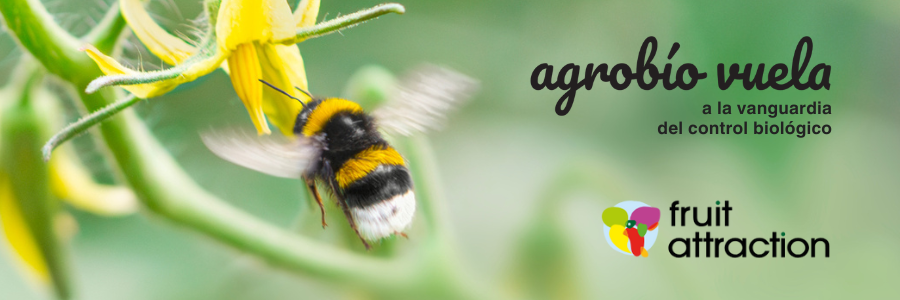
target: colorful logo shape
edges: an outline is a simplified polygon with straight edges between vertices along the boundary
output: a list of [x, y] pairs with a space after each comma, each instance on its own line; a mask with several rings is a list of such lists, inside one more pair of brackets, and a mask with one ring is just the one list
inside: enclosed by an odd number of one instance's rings
[[648, 251], [655, 243], [658, 233], [657, 229], [660, 217], [660, 210], [638, 201], [624, 201], [603, 211], [602, 218], [604, 225], [604, 232], [607, 241], [612, 248], [624, 254], [647, 257]]

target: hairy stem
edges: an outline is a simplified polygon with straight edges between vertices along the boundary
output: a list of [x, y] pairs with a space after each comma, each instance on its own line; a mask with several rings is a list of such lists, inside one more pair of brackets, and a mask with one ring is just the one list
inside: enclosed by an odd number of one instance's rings
[[314, 26], [305, 28], [298, 29], [296, 35], [292, 38], [276, 41], [276, 43], [290, 45], [298, 43], [310, 38], [314, 38], [336, 32], [343, 29], [351, 28], [367, 21], [389, 13], [394, 13], [401, 14], [405, 13], [405, 9], [402, 5], [395, 3], [385, 3], [363, 10], [327, 21], [319, 23]]
[[52, 151], [65, 142], [85, 132], [93, 126], [113, 116], [123, 110], [143, 100], [131, 94], [118, 101], [92, 113], [67, 126], [50, 138], [42, 148], [42, 155], [45, 162], [50, 160]]

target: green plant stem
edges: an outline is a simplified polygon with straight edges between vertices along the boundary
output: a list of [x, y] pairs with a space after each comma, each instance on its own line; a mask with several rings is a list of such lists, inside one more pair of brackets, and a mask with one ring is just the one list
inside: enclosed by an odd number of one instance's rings
[[389, 13], [394, 13], [401, 14], [405, 13], [405, 9], [402, 5], [395, 3], [386, 3], [375, 6], [371, 8], [359, 11], [333, 19], [328, 21], [322, 22], [310, 27], [299, 29], [293, 38], [276, 41], [276, 43], [290, 45], [298, 43], [310, 38], [314, 38], [336, 32], [343, 29], [351, 28], [367, 21]]
[[[473, 287], [461, 273], [453, 255], [446, 253], [447, 244], [440, 239], [426, 237], [429, 251], [415, 260], [385, 260], [358, 255], [344, 249], [328, 246], [273, 226], [226, 204], [201, 188], [182, 170], [131, 111], [125, 111], [98, 126], [101, 133], [133, 190], [150, 210], [168, 220], [211, 237], [223, 243], [256, 256], [276, 266], [330, 281], [359, 287], [378, 294], [390, 294], [405, 292], [449, 299], [493, 299]], [[112, 91], [104, 90], [94, 94], [80, 94], [87, 107], [102, 107], [107, 99], [115, 96]], [[426, 182], [419, 182], [421, 204], [433, 206], [434, 192]], [[423, 163], [423, 168], [431, 164]]]
[[415, 190], [418, 209], [428, 228], [428, 235], [423, 245], [422, 257], [418, 266], [419, 275], [414, 282], [408, 283], [429, 291], [420, 293], [430, 299], [436, 298], [445, 299], [504, 299], [501, 295], [493, 294], [496, 289], [492, 289], [476, 274], [468, 274], [454, 249], [457, 249], [446, 215], [446, 209], [439, 177], [437, 171], [437, 164], [432, 147], [427, 137], [418, 135], [392, 141], [401, 151], [409, 163], [409, 167], [415, 186]]
[[58, 211], [58, 204], [50, 192], [50, 177], [47, 165], [37, 157], [37, 148], [48, 132], [49, 117], [46, 113], [46, 102], [34, 98], [40, 93], [35, 93], [41, 82], [45, 72], [31, 58], [21, 61], [14, 74], [21, 82], [12, 82], [13, 97], [17, 98], [17, 104], [9, 107], [0, 113], [3, 117], [0, 123], [0, 131], [5, 147], [0, 149], [0, 181], [8, 181], [11, 193], [26, 224], [29, 233], [36, 243], [40, 258], [46, 266], [49, 278], [57, 299], [69, 299], [71, 295], [71, 287], [69, 277], [69, 267], [64, 244], [59, 240], [52, 222]]
[[114, 2], [101, 20], [83, 39], [85, 43], [93, 45], [103, 53], [109, 53], [113, 50], [119, 39], [127, 23], [122, 15], [117, 2]]
[[29, 106], [32, 101], [34, 91], [38, 84], [43, 80], [45, 73], [41, 66], [31, 58], [27, 57], [18, 62], [13, 72], [13, 75], [8, 85], [10, 89], [19, 93], [15, 98], [18, 102], [18, 106], [24, 107]]
[[[273, 226], [231, 207], [199, 187], [178, 165], [175, 161], [153, 137], [132, 111], [124, 111], [100, 125], [100, 132], [128, 182], [147, 208], [166, 219], [214, 238], [219, 241], [259, 257], [277, 266], [335, 281], [359, 285], [371, 289], [397, 289], [409, 278], [408, 267], [393, 262], [360, 256], [345, 250], [324, 245]], [[88, 109], [103, 107], [114, 95], [113, 91], [103, 90], [93, 94], [79, 93]]]
[[54, 22], [52, 17], [39, 0], [2, 0], [0, 4], [0, 9], [5, 19], [8, 30], [14, 33], [21, 45], [25, 48], [45, 66], [51, 72], [67, 79], [78, 74], [66, 74], [90, 64], [88, 57], [76, 50], [81, 42], [74, 37]]
[[60, 145], [86, 131], [91, 127], [135, 104], [143, 100], [131, 94], [130, 94], [123, 99], [102, 108], [86, 116], [81, 118], [77, 121], [68, 125], [60, 131], [53, 135], [45, 144], [41, 149], [43, 158], [45, 162], [50, 160], [53, 151]]
[[53, 18], [39, 0], [2, 0], [0, 4], [0, 11], [8, 29], [17, 38], [18, 42], [50, 72], [70, 82], [82, 82], [93, 78], [80, 71], [85, 69], [96, 68], [88, 56], [78, 50], [85, 43], [96, 44], [99, 50], [109, 50], [113, 48], [126, 24], [116, 4], [110, 9], [99, 24], [80, 41], [54, 22]]

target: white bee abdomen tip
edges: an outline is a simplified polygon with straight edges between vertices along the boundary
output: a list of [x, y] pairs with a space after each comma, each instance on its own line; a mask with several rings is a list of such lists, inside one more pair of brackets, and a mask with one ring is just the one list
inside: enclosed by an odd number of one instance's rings
[[367, 240], [371, 241], [375, 241], [393, 234], [402, 232], [411, 224], [415, 211], [415, 197], [414, 192], [410, 189], [405, 193], [366, 207], [358, 208], [350, 208], [351, 215], [355, 222], [360, 235]]

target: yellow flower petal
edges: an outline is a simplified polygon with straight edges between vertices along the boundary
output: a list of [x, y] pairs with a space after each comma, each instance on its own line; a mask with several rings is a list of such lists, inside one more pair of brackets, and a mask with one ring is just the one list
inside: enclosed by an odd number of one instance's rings
[[[109, 75], [132, 75], [140, 73], [130, 69], [122, 65], [114, 59], [99, 52], [95, 47], [88, 45], [84, 49], [88, 55], [100, 68], [103, 73]], [[165, 81], [155, 82], [156, 83], [121, 86], [139, 98], [149, 98], [161, 95], [175, 88], [178, 85]]]
[[[269, 44], [264, 44], [257, 47], [262, 73], [262, 79], [279, 88], [297, 98], [308, 101], [308, 97], [294, 88], [299, 87], [305, 90], [307, 89], [306, 79], [302, 61], [298, 48], [293, 45], [288, 46]], [[273, 89], [263, 87], [263, 108], [269, 120], [282, 131], [285, 136], [293, 136], [293, 128], [302, 106], [298, 101], [290, 98]]]
[[120, 8], [123, 16], [133, 31], [136, 37], [147, 47], [149, 51], [159, 57], [166, 63], [170, 65], [175, 65], [183, 62], [194, 53], [198, 50], [181, 39], [170, 34], [153, 20], [143, 6], [140, 0], [119, 0]]
[[225, 62], [227, 53], [220, 52], [216, 51], [213, 55], [209, 56], [190, 65], [186, 71], [180, 76], [172, 80], [176, 85], [192, 81], [200, 77], [210, 73], [221, 67], [226, 66]]
[[230, 77], [236, 93], [243, 102], [249, 113], [251, 119], [260, 135], [272, 133], [268, 127], [262, 107], [262, 97], [263, 93], [262, 84], [259, 80], [262, 76], [262, 73], [259, 60], [255, 46], [251, 43], [239, 44], [228, 58], [228, 66], [230, 70]]
[[[194, 59], [196, 62], [187, 62], [191, 64], [177, 77], [152, 83], [121, 86], [139, 98], [148, 98], [158, 96], [172, 90], [180, 84], [192, 81], [215, 70], [221, 66], [226, 58], [226, 53], [216, 51], [209, 56], [199, 59]], [[93, 46], [87, 45], [84, 49], [89, 56], [100, 68], [105, 75], [133, 75], [146, 74], [150, 72], [139, 72], [125, 67], [112, 58], [101, 53]]]
[[320, 0], [303, 0], [298, 4], [294, 14], [294, 18], [296, 22], [296, 26], [299, 28], [303, 27], [307, 27], [315, 25], [317, 16], [319, 10]]
[[46, 283], [50, 282], [49, 270], [34, 238], [23, 216], [20, 208], [14, 194], [9, 180], [4, 174], [0, 174], [0, 219], [6, 238], [14, 252], [15, 252], [24, 264], [30, 275], [32, 275], [41, 282]]
[[76, 208], [100, 215], [109, 216], [115, 216], [133, 213], [138, 209], [137, 199], [129, 188], [97, 184], [83, 165], [62, 148], [54, 153], [50, 161], [50, 180], [51, 188], [56, 197], [66, 201]]
[[219, 46], [228, 50], [235, 49], [238, 45], [255, 41], [266, 42], [290, 38], [295, 35], [295, 21], [287, 1], [283, 0], [223, 0], [220, 7], [215, 27]]
[[[309, 91], [308, 83], [303, 60], [298, 47], [295, 45], [279, 45], [275, 47], [283, 63], [284, 72], [287, 74], [291, 81], [291, 87], [298, 87], [304, 90]], [[297, 98], [309, 100], [305, 94], [303, 94]]]

